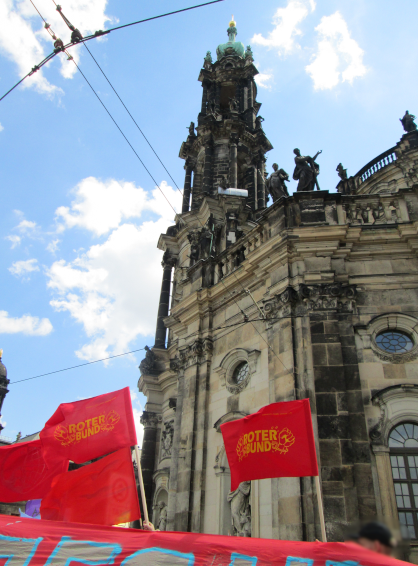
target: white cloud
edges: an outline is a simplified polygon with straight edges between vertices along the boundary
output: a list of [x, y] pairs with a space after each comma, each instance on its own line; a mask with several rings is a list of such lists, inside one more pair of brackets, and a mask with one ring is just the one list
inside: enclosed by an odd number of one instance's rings
[[[86, 228], [97, 236], [111, 232], [103, 243], [91, 246], [85, 253], [80, 252], [75, 260], [68, 262], [62, 259], [54, 262], [47, 272], [49, 279], [48, 286], [54, 294], [51, 304], [56, 310], [68, 312], [82, 326], [90, 341], [75, 352], [81, 359], [92, 360], [127, 351], [130, 342], [140, 335], [154, 334], [162, 272], [161, 265], [161, 252], [156, 249], [157, 238], [173, 221], [173, 212], [158, 189], [148, 193], [132, 184], [112, 180], [104, 182], [91, 178], [81, 182], [75, 189], [76, 197], [70, 208], [61, 207], [56, 213], [65, 221], [65, 226]], [[163, 182], [161, 186], [169, 201], [179, 210], [181, 195]], [[144, 211], [153, 211], [158, 218], [137, 224], [133, 220], [140, 217]], [[124, 218], [130, 218], [130, 223], [121, 223]]]
[[59, 239], [55, 239], [48, 244], [46, 250], [53, 254], [54, 254], [57, 252], [60, 241]]
[[138, 399], [138, 395], [134, 390], [130, 389], [133, 413], [138, 443], [138, 446], [141, 448], [143, 440], [144, 429], [142, 424], [140, 422], [140, 418], [143, 412], [143, 407]]
[[34, 317], [30, 315], [24, 315], [19, 318], [13, 318], [5, 311], [0, 311], [0, 333], [11, 334], [22, 333], [26, 335], [37, 336], [45, 336], [51, 333], [54, 328], [48, 318], [39, 319], [38, 317]]
[[23, 260], [14, 262], [8, 269], [12, 274], [18, 277], [25, 275], [30, 272], [39, 271], [38, 260], [36, 259], [30, 259], [28, 260]]
[[[12, 0], [3, 0], [0, 4], [0, 51], [15, 63], [20, 77], [26, 75], [34, 65], [40, 63], [47, 55], [53, 51], [53, 40], [43, 27], [43, 23], [31, 3], [27, 0], [16, 2]], [[106, 22], [110, 19], [105, 13], [107, 0], [97, 0], [93, 2], [85, 2], [85, 0], [67, 0], [63, 10], [68, 19], [85, 35], [104, 28]], [[36, 5], [55, 33], [67, 44], [70, 40], [71, 32], [49, 0], [37, 0]], [[44, 77], [44, 70], [39, 70], [21, 84], [26, 87], [32, 86], [39, 92], [52, 96], [64, 92], [52, 84]], [[58, 58], [61, 64], [61, 74], [66, 78], [71, 78], [76, 70], [75, 64], [68, 62], [65, 54], [59, 54]], [[71, 47], [71, 53], [78, 61], [80, 47]]]
[[362, 77], [367, 71], [363, 61], [364, 52], [355, 40], [351, 38], [347, 24], [340, 13], [338, 11], [331, 15], [323, 17], [320, 23], [315, 29], [319, 35], [318, 46], [318, 50], [312, 63], [306, 67], [306, 70], [313, 80], [315, 90], [319, 90], [332, 89], [341, 82], [349, 81], [351, 84], [355, 77]]
[[4, 130], [4, 128], [1, 124], [0, 122], [0, 132]]
[[31, 233], [35, 230], [37, 229], [37, 225], [35, 221], [22, 220], [15, 229], [19, 230], [22, 234], [26, 234]]
[[19, 245], [20, 245], [21, 241], [21, 237], [17, 235], [10, 235], [4, 238], [8, 240], [11, 242], [11, 249], [13, 249]]
[[301, 22], [308, 16], [309, 12], [313, 12], [316, 5], [314, 0], [289, 0], [286, 8], [278, 8], [273, 17], [273, 23], [276, 27], [265, 38], [260, 34], [255, 34], [250, 42], [276, 49], [280, 55], [289, 53], [300, 46], [294, 42], [296, 37], [302, 35], [302, 31], [298, 27]]
[[4, 428], [6, 427], [7, 423], [1, 415], [0, 416], [0, 423], [3, 427]]
[[272, 88], [270, 82], [273, 78], [273, 74], [261, 73], [260, 73], [254, 77], [257, 84], [260, 88], [264, 88], [269, 90]]

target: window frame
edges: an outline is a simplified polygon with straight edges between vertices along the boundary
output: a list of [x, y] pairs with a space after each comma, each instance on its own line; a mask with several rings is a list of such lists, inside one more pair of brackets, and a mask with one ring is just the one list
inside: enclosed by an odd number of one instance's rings
[[[408, 421], [401, 421], [391, 428], [388, 437], [388, 442], [390, 463], [395, 494], [395, 498], [402, 538], [416, 542], [418, 539], [418, 505], [415, 504], [415, 499], [418, 495], [414, 494], [412, 485], [414, 484], [418, 485], [418, 477], [415, 479], [411, 478], [408, 456], [413, 456], [418, 457], [418, 448], [406, 447], [399, 448], [389, 447], [390, 436], [399, 426], [409, 424], [418, 426], [418, 423], [412, 420]], [[407, 483], [411, 506], [399, 508], [397, 497], [400, 497], [396, 493], [396, 484], [404, 484]], [[406, 478], [394, 478], [393, 475], [392, 456], [403, 456], [405, 465], [405, 470]], [[408, 526], [401, 523], [399, 516], [400, 513], [412, 513], [413, 523], [415, 533], [415, 537], [413, 538], [405, 536], [403, 531], [407, 529]]]

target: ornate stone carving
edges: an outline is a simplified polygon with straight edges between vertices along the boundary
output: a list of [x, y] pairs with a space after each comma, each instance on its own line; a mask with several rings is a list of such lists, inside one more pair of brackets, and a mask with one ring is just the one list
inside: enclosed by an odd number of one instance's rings
[[153, 374], [157, 372], [156, 366], [156, 362], [157, 358], [156, 356], [148, 346], [145, 346], [146, 354], [144, 359], [140, 362], [139, 369], [142, 375], [148, 375]]
[[174, 429], [174, 419], [164, 423], [162, 432], [161, 437], [161, 460], [165, 458], [171, 457], [172, 445], [173, 441]]
[[384, 444], [383, 433], [382, 429], [384, 417], [382, 415], [377, 423], [371, 428], [369, 432], [369, 436], [371, 440], [374, 444]]
[[177, 398], [175, 397], [170, 397], [168, 401], [169, 408], [174, 410], [175, 411], [176, 411], [177, 403]]
[[335, 170], [338, 172], [338, 177], [339, 175], [340, 179], [344, 181], [347, 180], [347, 171], [340, 162]]
[[347, 222], [354, 225], [375, 224], [388, 224], [402, 221], [398, 201], [396, 200], [383, 202], [379, 200], [373, 199], [375, 200], [346, 203], [343, 206], [346, 213]]
[[[242, 348], [236, 348], [228, 353], [222, 360], [220, 365], [213, 370], [219, 377], [221, 386], [226, 387], [229, 392], [233, 394], [239, 393], [247, 386], [251, 379], [251, 375], [255, 373], [257, 368], [257, 361], [260, 354], [260, 350], [255, 350], [249, 351]], [[244, 380], [236, 384], [233, 379], [234, 372], [237, 366], [243, 362], [248, 362], [249, 370]]]
[[161, 420], [161, 416], [154, 412], [147, 411], [143, 411], [143, 412], [140, 418], [140, 422], [144, 427], [145, 428], [156, 428], [158, 424]]
[[206, 338], [204, 339], [198, 339], [179, 351], [179, 357], [176, 357], [170, 360], [170, 368], [176, 371], [186, 368], [195, 364], [201, 364], [211, 358], [213, 349], [212, 338]]
[[298, 292], [291, 287], [270, 299], [264, 301], [264, 311], [268, 320], [279, 318], [284, 318], [293, 314], [301, 315], [306, 314], [310, 311], [331, 310], [336, 310], [340, 312], [349, 312], [353, 310], [355, 306], [356, 285], [348, 285], [344, 286], [340, 283], [332, 284], [306, 285], [300, 285]]
[[163, 256], [162, 262], [161, 264], [163, 268], [168, 267], [172, 268], [175, 267], [176, 263], [176, 258], [171, 254], [169, 250], [166, 250]]
[[250, 503], [251, 483], [249, 480], [240, 484], [237, 490], [230, 492], [227, 499], [230, 504], [231, 510], [232, 533], [234, 536], [251, 537], [251, 507]]

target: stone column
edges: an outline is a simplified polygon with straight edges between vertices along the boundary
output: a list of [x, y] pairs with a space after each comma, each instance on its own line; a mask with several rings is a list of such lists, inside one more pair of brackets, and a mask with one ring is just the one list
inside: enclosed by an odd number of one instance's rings
[[372, 444], [372, 449], [375, 457], [377, 470], [382, 510], [382, 519], [386, 524], [392, 528], [399, 529], [398, 514], [393, 483], [389, 452], [389, 447], [382, 445], [378, 445]]
[[246, 176], [246, 185], [245, 187], [248, 191], [248, 203], [254, 211], [257, 207], [257, 198], [256, 194], [257, 190], [257, 170], [256, 166], [253, 162], [247, 169]]
[[173, 531], [175, 522], [176, 510], [176, 499], [178, 487], [178, 474], [179, 462], [180, 440], [183, 407], [184, 385], [184, 371], [179, 367], [177, 359], [176, 364], [171, 364], [171, 369], [178, 371], [177, 387], [176, 410], [174, 426], [174, 431], [172, 449], [172, 455], [170, 463], [170, 474], [168, 495], [167, 528], [168, 531]]
[[139, 419], [144, 428], [144, 434], [141, 455], [141, 465], [145, 492], [147, 507], [151, 518], [153, 489], [153, 476], [155, 464], [158, 416], [155, 412], [144, 411]]
[[204, 169], [203, 186], [203, 190], [204, 194], [211, 195], [212, 191], [212, 168], [213, 146], [213, 141], [211, 135], [205, 142], [205, 158]]
[[175, 264], [176, 261], [167, 250], [164, 254], [162, 263], [163, 269], [163, 276], [160, 297], [157, 320], [155, 339], [155, 347], [165, 349], [166, 335], [166, 327], [163, 319], [168, 316], [169, 310], [170, 285], [171, 283], [171, 271]]
[[238, 175], [237, 160], [237, 151], [238, 139], [236, 135], [232, 134], [230, 140], [230, 186], [233, 188], [237, 188], [237, 184], [238, 180], [237, 179]]
[[247, 102], [248, 108], [251, 109], [253, 108], [253, 89], [252, 80], [250, 77], [248, 80], [247, 89], [248, 87], [247, 95], [248, 93]]
[[193, 167], [189, 160], [186, 160], [186, 163], [184, 167], [186, 172], [185, 177], [183, 195], [182, 213], [188, 212], [190, 207], [191, 182]]

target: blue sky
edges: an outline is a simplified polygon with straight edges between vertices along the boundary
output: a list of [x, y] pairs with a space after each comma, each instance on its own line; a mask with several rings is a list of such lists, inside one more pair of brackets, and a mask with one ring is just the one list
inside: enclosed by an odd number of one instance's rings
[[[11, 382], [122, 352], [152, 346], [161, 277], [161, 253], [156, 247], [158, 236], [171, 222], [174, 214], [71, 62], [62, 54], [0, 103], [0, 184], [2, 191], [1, 253], [0, 344]], [[236, 18], [239, 41], [252, 46], [259, 75], [258, 95], [266, 133], [275, 148], [268, 154], [267, 169], [276, 161], [292, 176], [294, 147], [309, 155], [322, 148], [320, 188], [334, 192], [338, 179], [335, 169], [340, 161], [352, 175], [375, 156], [395, 145], [403, 133], [399, 120], [407, 109], [416, 114], [418, 40], [416, 29], [418, 6], [414, 0], [393, 3], [370, 0], [262, 0], [227, 0], [218, 4], [118, 31], [87, 44], [180, 187], [185, 175], [178, 152], [191, 120], [196, 121], [201, 101], [201, 86], [197, 79], [207, 49], [216, 57], [216, 45], [227, 41], [226, 29], [232, 13]], [[135, 393], [139, 373], [137, 366], [144, 355], [140, 353], [10, 386], [3, 409], [4, 436], [14, 437], [20, 431], [25, 435], [40, 430], [58, 404], [130, 386], [137, 420], [144, 404], [143, 396]], [[0, 9], [0, 94], [5, 92], [52, 50], [51, 41], [30, 1], [3, 0]], [[192, 5], [184, 0], [133, 2], [67, 0], [62, 3], [63, 12], [84, 34]], [[139, 133], [83, 46], [71, 52], [177, 211], [180, 197], [168, 176]], [[69, 33], [60, 20], [52, 0], [33, 0], [56, 33], [68, 42]], [[297, 183], [291, 181], [288, 186], [292, 193]]]

